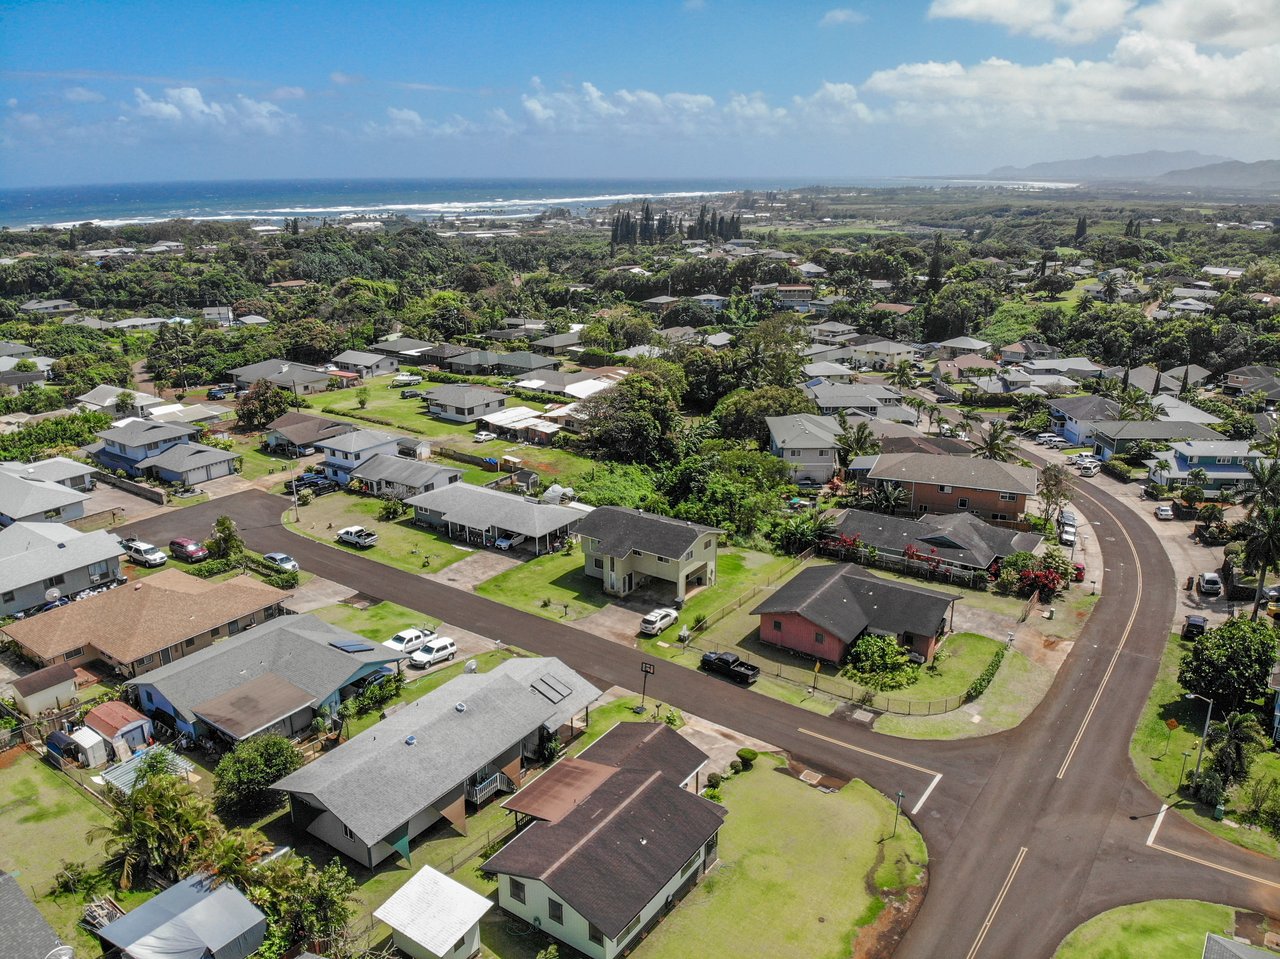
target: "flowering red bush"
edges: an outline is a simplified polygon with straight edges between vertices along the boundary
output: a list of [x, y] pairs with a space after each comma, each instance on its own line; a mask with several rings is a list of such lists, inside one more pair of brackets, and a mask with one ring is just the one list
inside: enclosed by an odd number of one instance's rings
[[1056, 571], [1051, 569], [1045, 569], [1035, 570], [1029, 569], [1023, 571], [1019, 574], [1018, 591], [1020, 595], [1029, 596], [1038, 590], [1043, 593], [1052, 594], [1056, 593], [1062, 588], [1063, 582], [1062, 576]]

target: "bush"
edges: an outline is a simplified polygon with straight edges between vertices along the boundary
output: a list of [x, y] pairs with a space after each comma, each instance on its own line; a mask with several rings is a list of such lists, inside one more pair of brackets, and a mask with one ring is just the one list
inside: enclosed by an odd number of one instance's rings
[[200, 578], [209, 578], [245, 568], [245, 560], [241, 557], [231, 557], [224, 559], [211, 559], [191, 567], [186, 571]]
[[264, 582], [268, 585], [281, 590], [291, 590], [296, 589], [299, 585], [299, 573], [291, 571], [289, 572], [283, 572], [265, 577]]
[[276, 735], [265, 735], [241, 742], [229, 753], [223, 756], [215, 770], [215, 804], [219, 812], [244, 815], [269, 810], [280, 805], [284, 797], [271, 789], [274, 784], [303, 765], [303, 758], [296, 748], [284, 737]]
[[1008, 646], [1001, 646], [996, 652], [992, 659], [984, 670], [974, 681], [965, 693], [965, 701], [972, 701], [981, 696], [987, 689], [997, 673], [1007, 651]]
[[722, 805], [722, 795], [718, 789], [708, 788], [703, 793], [704, 797], [711, 801]]
[[758, 752], [748, 747], [743, 747], [738, 750], [736, 754], [738, 759], [742, 764], [743, 770], [749, 770], [758, 758]]
[[745, 768], [741, 760], [735, 759], [730, 762], [729, 768], [732, 774], [735, 775], [742, 773]]
[[706, 785], [708, 789], [718, 789], [724, 781], [724, 777], [721, 774], [714, 772], [707, 774], [706, 781]]

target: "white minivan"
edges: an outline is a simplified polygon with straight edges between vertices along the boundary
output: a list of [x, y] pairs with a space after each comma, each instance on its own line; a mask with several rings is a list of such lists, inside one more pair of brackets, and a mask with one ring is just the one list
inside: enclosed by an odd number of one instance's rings
[[1057, 433], [1039, 433], [1035, 438], [1035, 442], [1039, 445], [1046, 445], [1053, 441], [1060, 439]]
[[1101, 473], [1101, 464], [1095, 461], [1086, 461], [1079, 466], [1079, 476], [1087, 478], [1093, 477]]

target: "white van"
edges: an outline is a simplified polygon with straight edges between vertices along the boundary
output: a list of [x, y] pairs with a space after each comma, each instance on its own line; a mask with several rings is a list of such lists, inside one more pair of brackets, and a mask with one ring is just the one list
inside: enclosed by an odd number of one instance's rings
[[1101, 471], [1101, 464], [1095, 461], [1089, 461], [1081, 464], [1079, 470], [1079, 476], [1089, 478], [1098, 475]]
[[1060, 439], [1057, 433], [1041, 433], [1036, 436], [1034, 440], [1038, 445], [1046, 445], [1055, 440]]

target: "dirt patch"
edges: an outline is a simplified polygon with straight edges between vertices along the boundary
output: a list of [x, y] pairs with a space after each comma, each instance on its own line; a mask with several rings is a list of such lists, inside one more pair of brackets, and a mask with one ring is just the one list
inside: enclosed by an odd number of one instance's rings
[[880, 959], [891, 956], [914, 920], [924, 901], [929, 879], [928, 869], [924, 869], [920, 883], [895, 893], [882, 893], [872, 885], [870, 875], [868, 879], [868, 886], [873, 895], [881, 896], [886, 904], [875, 920], [862, 928], [853, 943], [852, 952], [853, 959]]
[[1264, 915], [1252, 911], [1236, 910], [1234, 924], [1234, 935], [1239, 938], [1246, 939], [1255, 946], [1271, 945], [1265, 942], [1270, 930], [1270, 920]]
[[27, 752], [31, 751], [31, 746], [27, 744], [21, 744], [10, 749], [0, 752], [0, 769], [5, 769], [10, 767], [16, 763]]

